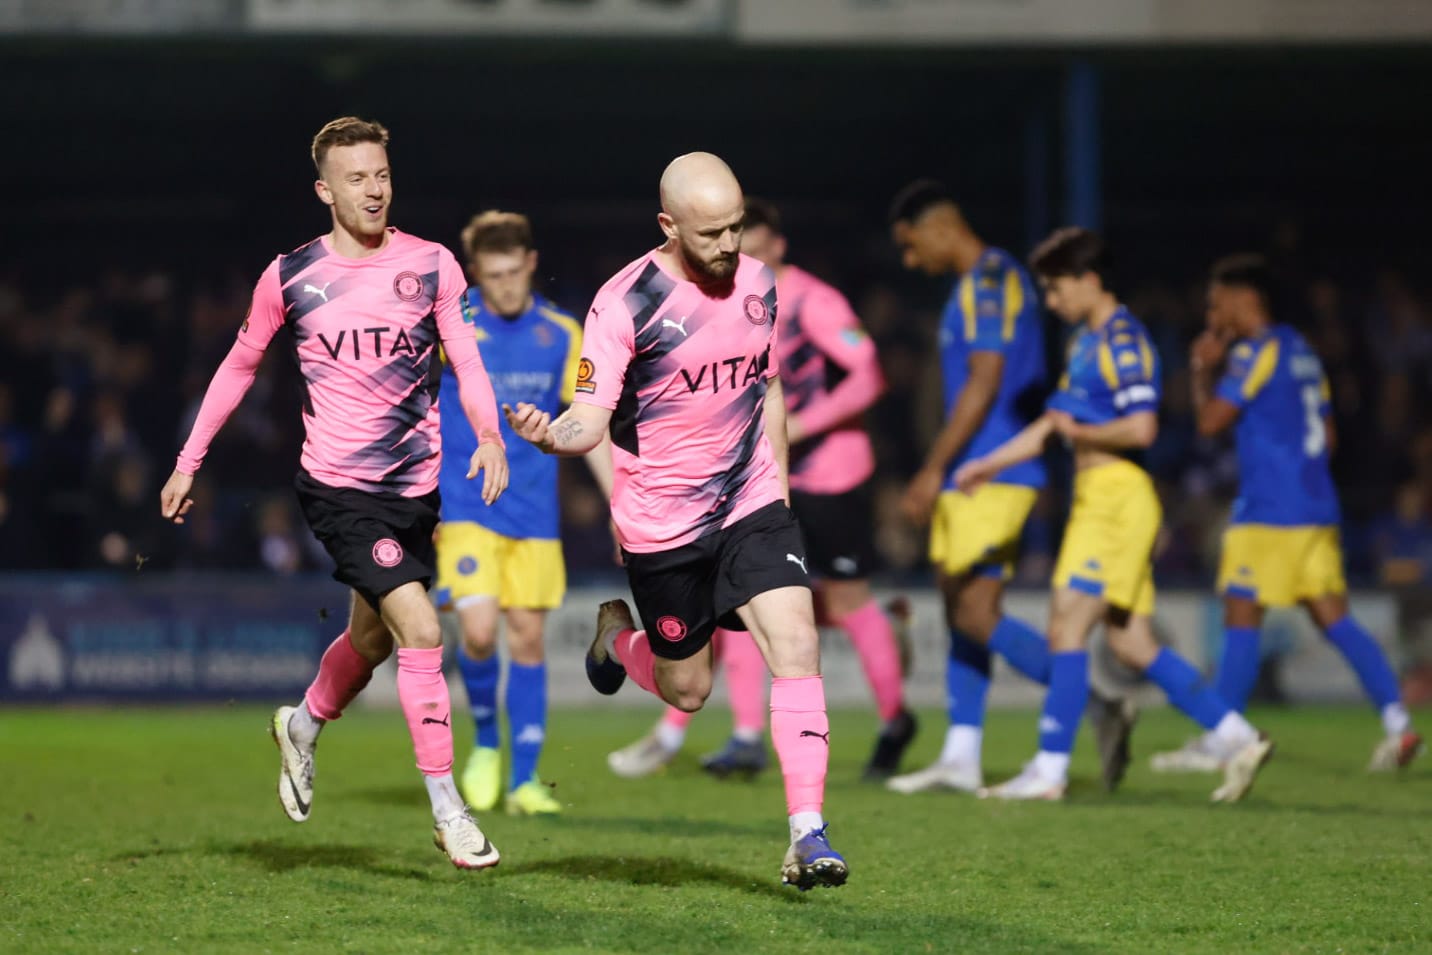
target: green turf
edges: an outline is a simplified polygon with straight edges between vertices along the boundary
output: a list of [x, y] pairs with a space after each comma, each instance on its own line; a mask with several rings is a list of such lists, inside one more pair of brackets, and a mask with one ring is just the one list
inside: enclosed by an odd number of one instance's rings
[[[314, 817], [302, 826], [287, 822], [274, 797], [276, 754], [265, 734], [266, 710], [236, 709], [9, 711], [0, 722], [0, 952], [649, 952], [653, 953], [872, 952], [1432, 952], [1432, 762], [1399, 777], [1368, 777], [1361, 771], [1378, 727], [1362, 709], [1279, 711], [1255, 714], [1280, 741], [1279, 753], [1245, 804], [1210, 807], [1211, 777], [1159, 777], [1137, 766], [1117, 796], [1097, 791], [1089, 739], [1082, 739], [1067, 805], [993, 805], [950, 793], [900, 797], [855, 782], [872, 727], [866, 714], [836, 714], [827, 809], [834, 843], [850, 860], [852, 876], [845, 888], [801, 894], [777, 884], [786, 837], [780, 778], [772, 771], [754, 784], [707, 781], [687, 754], [660, 778], [625, 782], [605, 770], [604, 753], [644, 730], [651, 713], [600, 709], [556, 713], [543, 769], [569, 810], [561, 819], [517, 820], [489, 813], [483, 824], [504, 855], [498, 870], [456, 872], [431, 845], [429, 816], [400, 715], [356, 712], [329, 729], [321, 746]], [[1029, 713], [997, 713], [988, 732], [986, 768], [994, 779], [1014, 771], [1034, 743]], [[1170, 712], [1148, 713], [1135, 740], [1140, 755], [1182, 742], [1186, 726]], [[944, 720], [930, 712], [909, 764], [922, 764], [937, 751]], [[697, 719], [688, 755], [720, 742], [725, 715]]]

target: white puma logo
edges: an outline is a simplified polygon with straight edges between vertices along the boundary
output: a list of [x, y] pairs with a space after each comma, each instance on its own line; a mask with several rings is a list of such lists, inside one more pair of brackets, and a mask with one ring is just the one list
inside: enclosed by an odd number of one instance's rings
[[685, 338], [688, 334], [684, 326], [689, 316], [682, 316], [679, 322], [674, 322], [668, 319], [663, 318], [662, 323], [663, 328], [669, 327], [674, 328], [680, 331]]
[[317, 287], [311, 284], [305, 284], [303, 290], [306, 293], [319, 295], [326, 304], [328, 302], [326, 290], [332, 283], [331, 281], [321, 287]]
[[803, 572], [809, 574], [806, 565], [806, 561], [804, 558], [800, 558], [793, 554], [789, 553], [786, 556], [788, 561], [795, 563], [801, 568]]

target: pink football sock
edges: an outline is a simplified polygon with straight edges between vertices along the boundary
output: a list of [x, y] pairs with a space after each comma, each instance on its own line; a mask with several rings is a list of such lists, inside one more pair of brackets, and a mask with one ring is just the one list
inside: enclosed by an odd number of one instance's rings
[[330, 645], [322, 656], [317, 675], [305, 694], [309, 712], [318, 719], [326, 721], [336, 720], [371, 679], [373, 666], [353, 648], [348, 631], [344, 630]]
[[776, 678], [772, 681], [770, 706], [772, 740], [782, 768], [789, 815], [801, 812], [821, 812], [828, 765], [829, 724], [826, 711], [822, 676]]
[[847, 632], [858, 655], [875, 700], [880, 718], [884, 721], [892, 720], [903, 707], [903, 689], [898, 649], [891, 623], [873, 598], [861, 607], [839, 620], [838, 624]]
[[442, 648], [398, 648], [397, 689], [401, 706], [408, 724], [416, 755], [417, 768], [426, 776], [442, 776], [450, 773], [453, 765], [453, 738], [450, 725], [450, 698], [447, 684], [442, 675]]
[[660, 721], [676, 730], [684, 732], [689, 725], [694, 714], [679, 709], [668, 705]]
[[659, 698], [661, 697], [654, 675], [654, 667], [655, 657], [650, 647], [645, 631], [624, 630], [616, 636], [614, 644], [617, 658], [626, 670], [628, 675], [641, 687]]
[[748, 632], [717, 631], [723, 635], [723, 661], [725, 665], [734, 729], [763, 733], [765, 728], [766, 703], [765, 698], [767, 667], [758, 647]]

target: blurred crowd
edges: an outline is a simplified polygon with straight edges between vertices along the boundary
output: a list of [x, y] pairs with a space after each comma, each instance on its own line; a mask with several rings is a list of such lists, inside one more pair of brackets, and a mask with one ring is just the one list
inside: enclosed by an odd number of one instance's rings
[[[156, 499], [209, 380], [243, 320], [254, 276], [237, 272], [197, 284], [161, 272], [111, 271], [90, 284], [54, 290], [0, 278], [0, 565], [14, 570], [88, 570], [146, 568], [261, 570], [284, 574], [327, 570], [327, 557], [305, 529], [290, 488], [302, 435], [298, 373], [278, 340], [252, 390], [213, 445], [194, 489], [194, 506], [180, 532], [160, 521]], [[1412, 588], [1432, 579], [1432, 299], [1394, 270], [1351, 278], [1294, 273], [1281, 313], [1304, 330], [1325, 362], [1333, 389], [1338, 441], [1334, 465], [1344, 504], [1344, 539], [1351, 578], [1360, 583]], [[1161, 584], [1209, 587], [1216, 567], [1218, 536], [1236, 488], [1236, 466], [1227, 441], [1198, 439], [1192, 426], [1186, 350], [1203, 323], [1201, 280], [1191, 275], [1129, 284], [1125, 300], [1157, 336], [1164, 370], [1163, 425], [1148, 462], [1165, 501], [1166, 528], [1158, 561]], [[876, 543], [886, 577], [918, 579], [924, 572], [924, 533], [901, 519], [897, 501], [941, 420], [936, 342], [939, 292], [914, 297], [892, 269], [847, 282], [817, 256], [801, 262], [846, 288], [879, 348], [890, 389], [869, 416], [878, 452]], [[562, 471], [564, 540], [574, 579], [613, 571], [605, 504], [580, 466]], [[1040, 501], [1027, 532], [1018, 582], [1044, 585], [1058, 544], [1068, 471], [1057, 466], [1054, 486]], [[590, 293], [577, 284], [548, 290], [578, 316]]]

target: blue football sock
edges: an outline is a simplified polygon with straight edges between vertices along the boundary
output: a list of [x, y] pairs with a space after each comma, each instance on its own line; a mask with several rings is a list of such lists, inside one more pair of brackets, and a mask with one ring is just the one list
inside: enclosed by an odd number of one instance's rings
[[1401, 702], [1401, 696], [1397, 678], [1387, 658], [1371, 635], [1350, 616], [1346, 616], [1327, 628], [1326, 634], [1329, 640], [1342, 654], [1358, 676], [1364, 691], [1380, 712], [1386, 706]]
[[480, 747], [497, 749], [500, 744], [497, 719], [497, 692], [500, 674], [500, 662], [496, 653], [483, 660], [474, 660], [460, 647], [457, 656], [476, 728], [475, 744]]
[[989, 648], [998, 653], [1018, 671], [1032, 680], [1045, 685], [1050, 682], [1051, 658], [1046, 639], [1037, 630], [1020, 620], [1007, 615], [1002, 617], [991, 635]]
[[1219, 697], [1240, 712], [1245, 710], [1258, 676], [1260, 665], [1259, 629], [1252, 627], [1230, 627], [1225, 627], [1223, 648], [1214, 682], [1215, 689]]
[[1171, 703], [1204, 728], [1211, 730], [1231, 711], [1231, 706], [1220, 697], [1218, 693], [1204, 682], [1200, 673], [1189, 663], [1168, 648], [1162, 648], [1155, 659], [1145, 671], [1145, 675], [1163, 690]]
[[1039, 748], [1042, 753], [1072, 754], [1078, 727], [1088, 700], [1089, 687], [1087, 651], [1069, 651], [1051, 653], [1049, 688], [1039, 724]]
[[990, 681], [991, 661], [989, 650], [956, 630], [950, 629], [951, 646], [947, 666], [947, 684], [950, 724], [983, 727], [985, 703]]
[[545, 663], [528, 666], [513, 662], [509, 666], [505, 699], [511, 745], [511, 790], [535, 777], [538, 763], [545, 738], [547, 718], [547, 680]]

